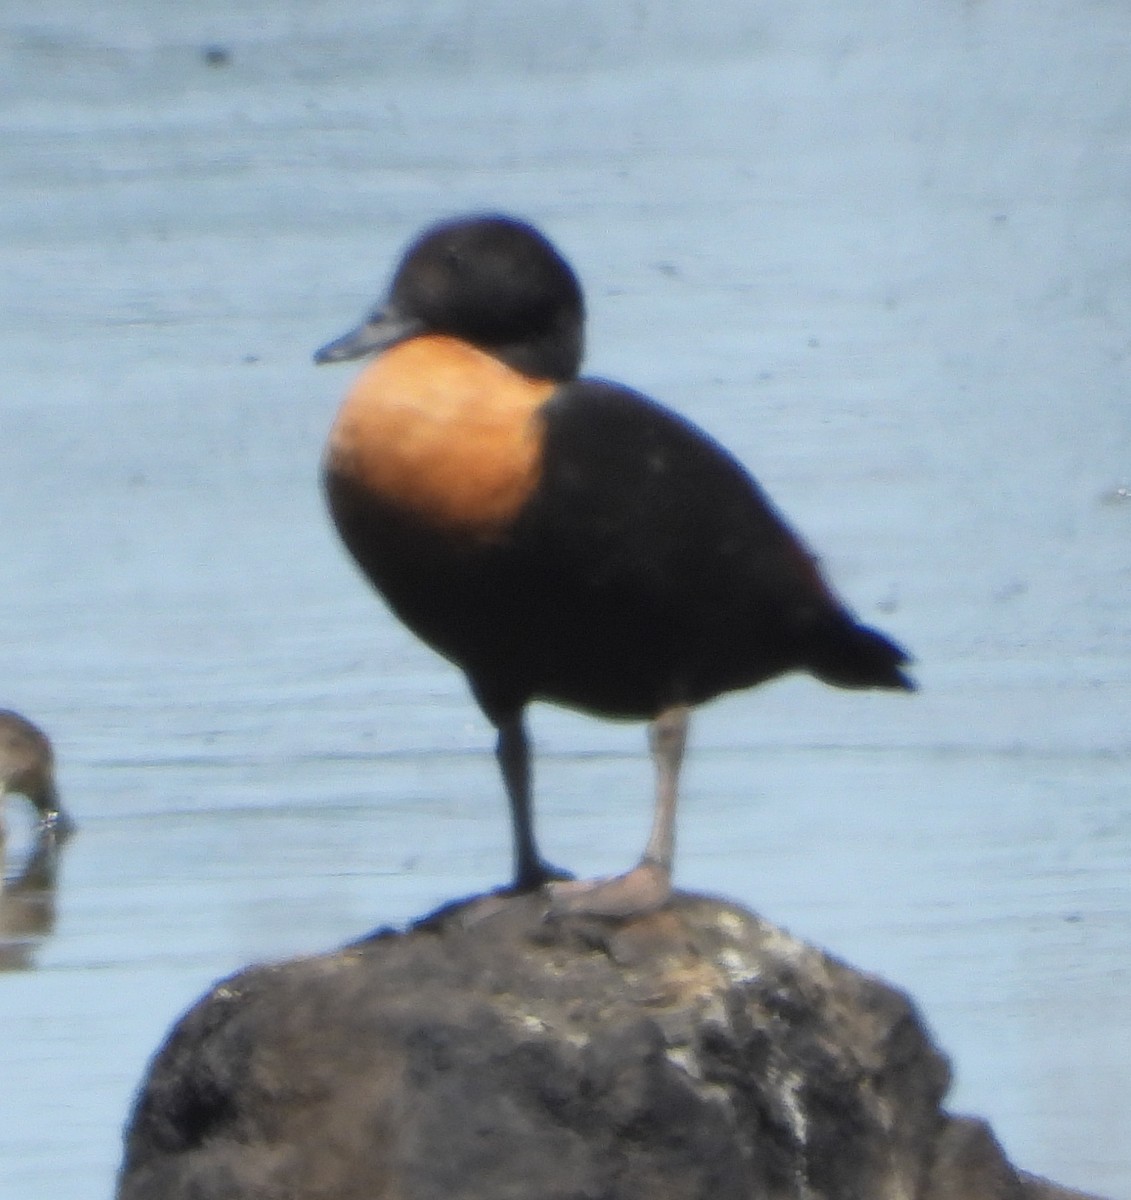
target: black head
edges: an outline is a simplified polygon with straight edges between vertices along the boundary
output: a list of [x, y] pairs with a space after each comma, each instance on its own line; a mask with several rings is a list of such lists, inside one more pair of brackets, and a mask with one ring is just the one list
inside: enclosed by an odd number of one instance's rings
[[421, 333], [445, 333], [476, 345], [528, 376], [564, 380], [576, 377], [582, 359], [584, 307], [582, 292], [574, 272], [549, 241], [529, 224], [506, 216], [482, 215], [446, 221], [425, 231], [406, 252], [394, 276], [386, 304], [373, 311], [362, 326], [317, 352], [316, 362], [337, 361], [384, 349], [396, 342]]

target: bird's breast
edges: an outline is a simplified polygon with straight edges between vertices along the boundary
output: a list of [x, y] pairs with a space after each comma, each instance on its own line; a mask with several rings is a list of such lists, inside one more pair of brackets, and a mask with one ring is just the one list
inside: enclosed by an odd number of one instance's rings
[[558, 386], [553, 381], [528, 378], [471, 345], [447, 336], [421, 336], [395, 346], [372, 361], [358, 378], [341, 407], [330, 435], [326, 458], [327, 469], [388, 504], [446, 531], [488, 539], [497, 536], [517, 515], [540, 481], [543, 429], [537, 413]]

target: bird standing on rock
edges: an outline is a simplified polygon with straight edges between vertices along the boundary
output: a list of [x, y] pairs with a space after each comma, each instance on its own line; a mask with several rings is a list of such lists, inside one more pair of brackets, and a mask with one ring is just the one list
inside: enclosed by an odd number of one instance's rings
[[[657, 908], [670, 896], [677, 786], [691, 706], [798, 669], [839, 687], [913, 690], [904, 650], [882, 634], [859, 624], [821, 577], [815, 561], [739, 463], [709, 436], [679, 415], [619, 384], [579, 376], [583, 345], [584, 299], [574, 272], [550, 242], [532, 226], [507, 216], [477, 215], [431, 226], [409, 247], [394, 275], [387, 298], [355, 329], [315, 353], [319, 364], [375, 355], [351, 388], [332, 428], [324, 462], [325, 489], [336, 528], [359, 566], [406, 626], [465, 672], [475, 699], [498, 731], [497, 756], [510, 804], [515, 854], [515, 891], [532, 890], [552, 880], [557, 910], [623, 917]], [[647, 720], [657, 779], [653, 828], [639, 866], [611, 879], [569, 883], [539, 856], [532, 827], [530, 753], [523, 712], [532, 700], [545, 700], [603, 717]]]

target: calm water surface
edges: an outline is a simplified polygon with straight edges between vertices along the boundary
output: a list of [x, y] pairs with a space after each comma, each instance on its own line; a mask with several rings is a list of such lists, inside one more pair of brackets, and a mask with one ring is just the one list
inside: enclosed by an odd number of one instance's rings
[[[335, 543], [316, 486], [321, 443], [350, 370], [313, 369], [309, 352], [362, 313], [409, 235], [433, 217], [479, 206], [515, 210], [541, 222], [579, 268], [591, 301], [590, 366], [678, 405], [734, 447], [813, 543], [859, 613], [915, 648], [923, 692], [914, 698], [839, 694], [799, 678], [714, 704], [699, 715], [686, 782], [678, 881], [733, 897], [913, 992], [957, 1070], [952, 1106], [986, 1116], [1018, 1164], [1119, 1200], [1131, 1199], [1131, 628], [1130, 93], [1131, 12], [1118, 5], [1019, 4], [810, 6], [807, 16], [734, 2], [698, 16], [625, 3], [440, 5], [269, 4], [172, 6], [135, 0], [101, 16], [67, 0], [55, 6], [10, 5], [0, 17], [0, 703], [22, 709], [54, 734], [65, 795], [82, 828], [63, 859], [55, 929], [0, 979], [0, 1197], [87, 1200], [109, 1196], [130, 1098], [168, 1025], [215, 979], [250, 962], [323, 949], [505, 878], [509, 838], [487, 730], [457, 676], [384, 616]], [[541, 831], [548, 855], [585, 873], [623, 868], [645, 838], [650, 782], [641, 729], [536, 711]], [[27, 815], [10, 804], [12, 875], [28, 843]]]

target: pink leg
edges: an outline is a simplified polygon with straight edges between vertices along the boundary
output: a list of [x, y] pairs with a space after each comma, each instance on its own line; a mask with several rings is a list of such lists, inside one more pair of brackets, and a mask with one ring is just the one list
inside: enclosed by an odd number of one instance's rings
[[602, 879], [551, 884], [552, 898], [551, 912], [574, 913], [612, 917], [629, 917], [655, 911], [670, 898], [679, 774], [686, 742], [690, 711], [686, 706], [675, 706], [662, 712], [649, 726], [649, 743], [656, 771], [656, 793], [653, 825], [641, 862], [626, 874]]

